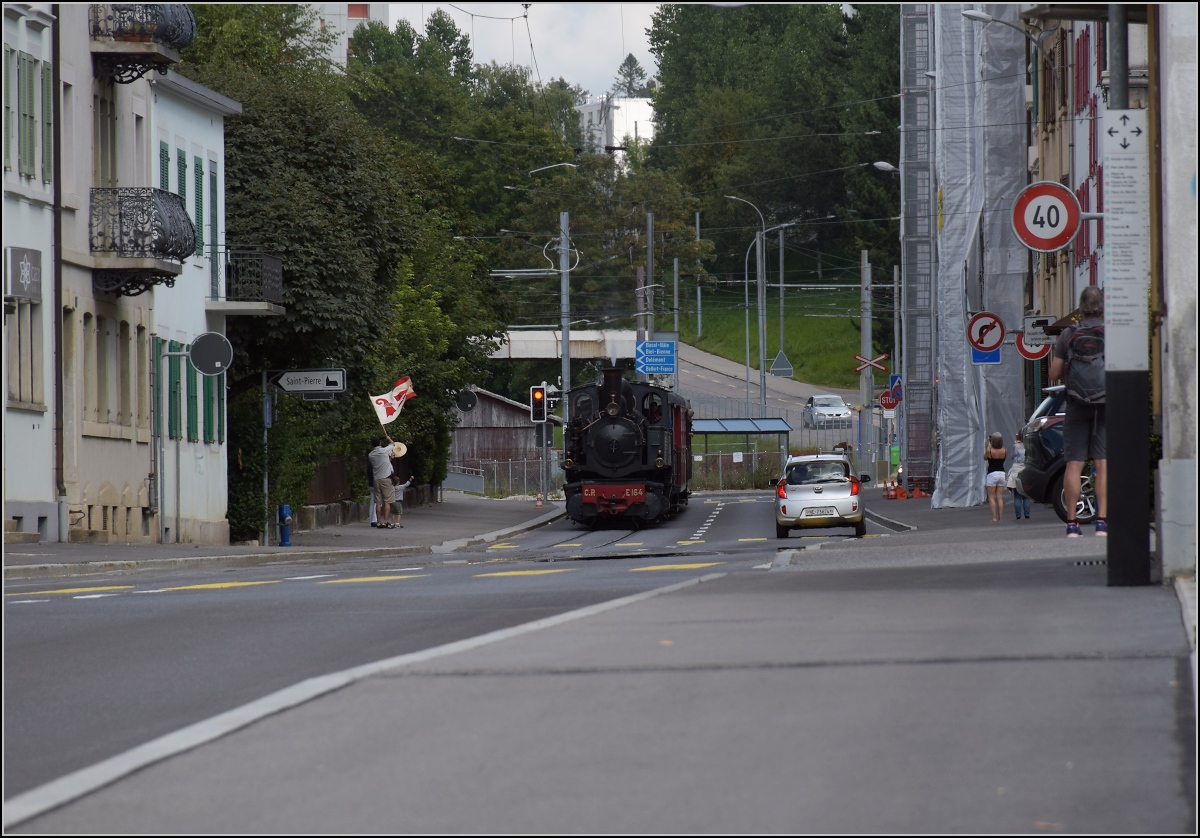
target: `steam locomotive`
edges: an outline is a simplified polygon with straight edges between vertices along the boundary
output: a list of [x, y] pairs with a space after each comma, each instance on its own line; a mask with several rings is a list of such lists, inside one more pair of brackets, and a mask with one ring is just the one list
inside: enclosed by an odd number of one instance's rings
[[688, 401], [674, 392], [652, 384], [625, 380], [622, 369], [608, 368], [599, 383], [572, 388], [566, 394], [569, 421], [564, 430], [564, 458], [566, 510], [572, 520], [591, 526], [605, 520], [651, 523], [677, 513], [687, 504], [692, 473], [691, 440], [693, 415]]

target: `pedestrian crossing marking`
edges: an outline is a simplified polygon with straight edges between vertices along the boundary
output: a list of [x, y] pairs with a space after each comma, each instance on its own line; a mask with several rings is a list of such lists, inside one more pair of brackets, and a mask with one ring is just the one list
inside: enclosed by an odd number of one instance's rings
[[343, 579], [336, 579], [319, 582], [319, 584], [365, 583], [370, 582], [388, 581], [400, 579], [407, 579], [422, 578], [429, 574], [409, 574], [407, 575], [373, 576], [369, 577], [358, 577]]
[[9, 593], [5, 595], [9, 597], [16, 596], [48, 595], [51, 594], [79, 594], [96, 592], [100, 591], [129, 590], [135, 586], [107, 586], [75, 588], [15, 593]]
[[520, 576], [527, 576], [542, 575], [572, 571], [575, 568], [563, 568], [559, 569], [523, 570], [515, 571], [507, 571], [476, 574], [476, 578], [489, 577]]
[[635, 568], [631, 568], [630, 572], [669, 570], [687, 570], [711, 567], [722, 563], [720, 562], [708, 562], [704, 563], [675, 564], [663, 565], [659, 565]]

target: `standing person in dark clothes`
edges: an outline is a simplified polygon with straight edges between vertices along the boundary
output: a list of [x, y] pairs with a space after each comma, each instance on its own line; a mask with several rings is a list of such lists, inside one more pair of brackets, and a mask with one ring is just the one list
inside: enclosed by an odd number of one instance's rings
[[[382, 528], [394, 528], [390, 522], [391, 510], [394, 500], [394, 488], [392, 480], [393, 469], [390, 458], [392, 440], [388, 437], [376, 438], [376, 447], [370, 452], [369, 457], [372, 466], [378, 511], [378, 526]], [[384, 443], [385, 438], [389, 444]]]
[[[1103, 290], [1097, 286], [1087, 286], [1080, 294], [1079, 307], [1082, 318], [1079, 324], [1063, 330], [1054, 346], [1054, 355], [1049, 371], [1049, 380], [1062, 382], [1066, 385], [1065, 418], [1063, 424], [1064, 456], [1066, 460], [1063, 484], [1063, 498], [1068, 517], [1066, 537], [1078, 537], [1081, 533], [1076, 517], [1084, 464], [1090, 458], [1095, 466], [1095, 493], [1097, 508], [1095, 536], [1107, 537], [1106, 462], [1106, 437], [1103, 381], [1104, 361], [1103, 355], [1104, 303]], [[1081, 398], [1081, 382], [1083, 378], [1098, 379], [1100, 388], [1098, 397], [1093, 393], [1090, 399]], [[1098, 334], [1099, 358], [1095, 355]]]

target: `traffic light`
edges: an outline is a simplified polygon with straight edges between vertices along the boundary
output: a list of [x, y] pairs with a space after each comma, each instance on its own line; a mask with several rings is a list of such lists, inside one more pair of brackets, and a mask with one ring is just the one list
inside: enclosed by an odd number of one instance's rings
[[547, 422], [547, 409], [546, 385], [535, 385], [530, 388], [531, 419], [535, 423], [543, 423]]

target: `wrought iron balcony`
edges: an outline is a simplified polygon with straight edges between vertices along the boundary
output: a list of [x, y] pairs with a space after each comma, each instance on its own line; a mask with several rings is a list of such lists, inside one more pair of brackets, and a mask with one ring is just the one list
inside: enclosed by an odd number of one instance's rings
[[175, 278], [182, 272], [182, 262], [196, 250], [196, 233], [181, 196], [167, 191], [149, 187], [92, 188], [90, 204], [89, 250], [99, 257], [97, 266], [93, 271], [93, 283], [96, 290], [132, 296], [139, 294], [158, 284], [173, 286]]
[[233, 315], [283, 315], [283, 274], [281, 257], [258, 247], [238, 246], [213, 246], [208, 249], [210, 257], [210, 294], [206, 304], [206, 310]]
[[164, 74], [169, 66], [179, 60], [178, 51], [194, 42], [197, 30], [195, 18], [187, 4], [91, 4], [90, 9], [90, 31], [96, 76], [109, 77], [122, 84], [132, 83], [153, 68]]

